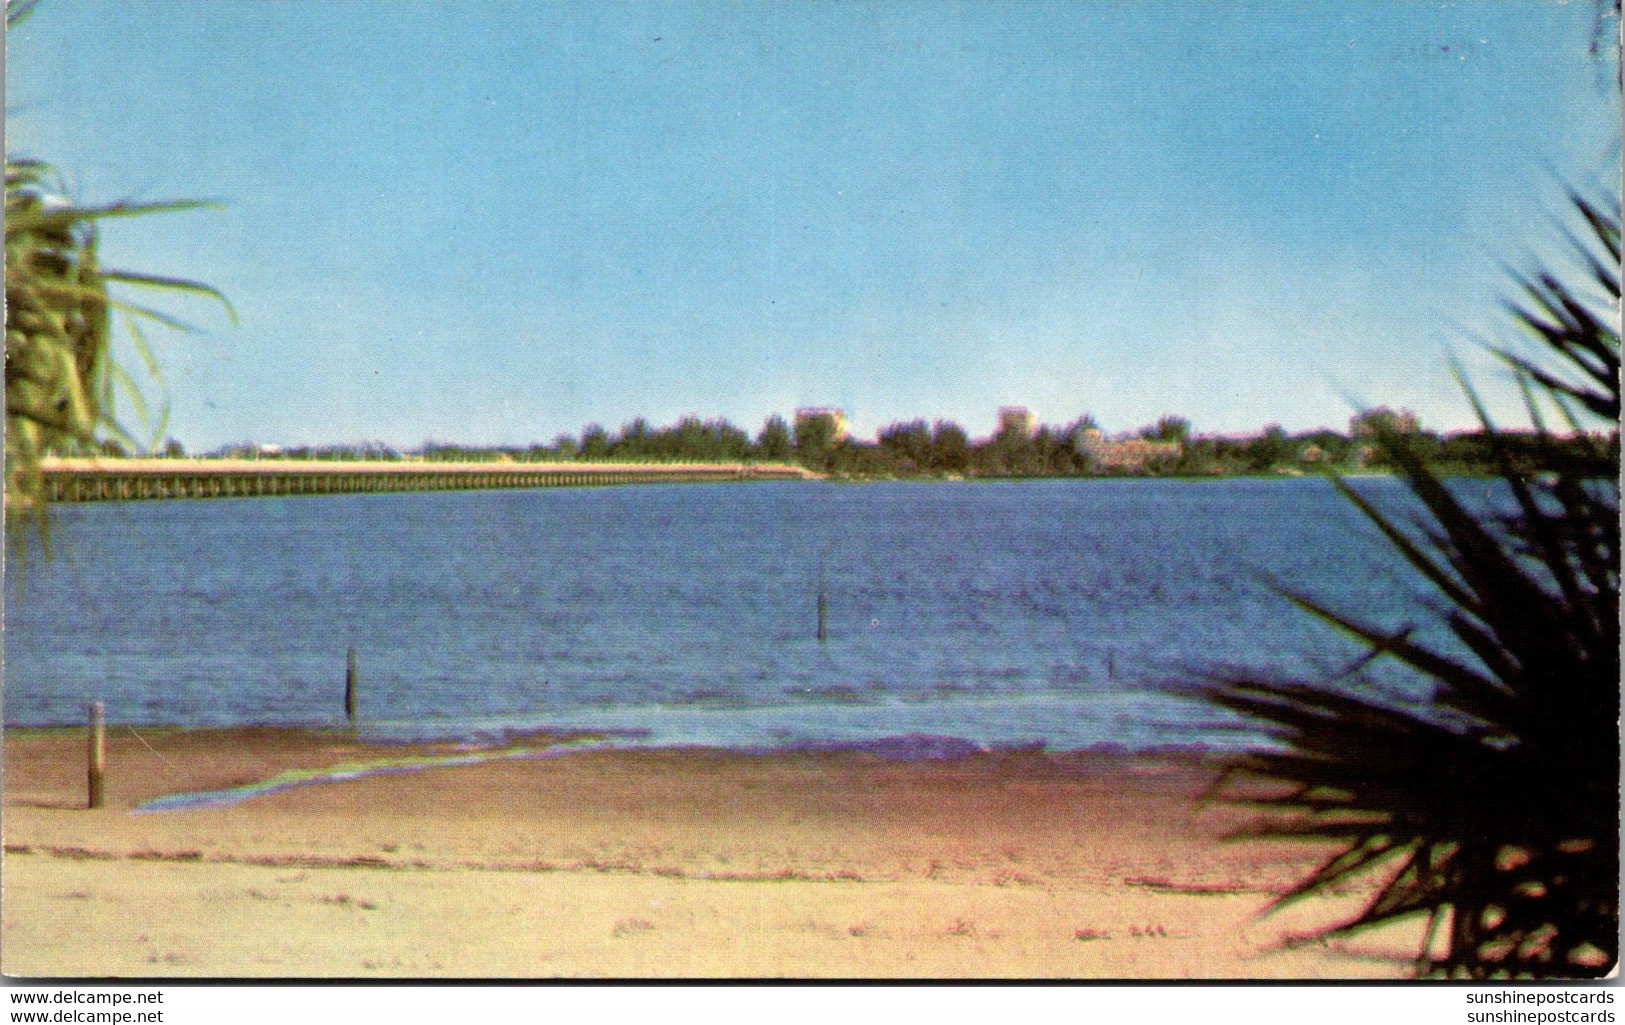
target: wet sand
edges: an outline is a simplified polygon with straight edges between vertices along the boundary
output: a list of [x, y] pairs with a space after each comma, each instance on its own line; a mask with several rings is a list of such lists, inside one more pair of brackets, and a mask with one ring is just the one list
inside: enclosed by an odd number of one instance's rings
[[1224, 841], [1243, 814], [1199, 801], [1218, 768], [1198, 755], [992, 753], [946, 762], [892, 762], [864, 753], [741, 754], [706, 750], [598, 750], [380, 775], [292, 788], [223, 808], [135, 813], [136, 805], [166, 794], [253, 784], [282, 772], [386, 758], [459, 754], [451, 745], [371, 745], [337, 732], [260, 729], [133, 732], [118, 726], [109, 733], [107, 807], [84, 810], [85, 739], [82, 731], [9, 731], [4, 741], [3, 971], [12, 976], [400, 977], [1185, 978], [1402, 977], [1421, 925], [1330, 944], [1281, 942], [1353, 911], [1369, 889], [1294, 906], [1261, 918], [1257, 912], [1326, 852], [1304, 844]]

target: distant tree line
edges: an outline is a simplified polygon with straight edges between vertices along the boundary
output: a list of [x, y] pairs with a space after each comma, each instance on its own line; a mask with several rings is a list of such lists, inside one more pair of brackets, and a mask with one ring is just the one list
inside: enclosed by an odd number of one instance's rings
[[[1292, 434], [1273, 424], [1252, 436], [1196, 436], [1185, 418], [1169, 415], [1136, 431], [1107, 437], [1089, 414], [1065, 426], [1004, 427], [988, 438], [972, 439], [964, 428], [949, 420], [912, 419], [883, 426], [872, 443], [847, 436], [834, 416], [769, 417], [754, 437], [724, 419], [686, 418], [659, 428], [638, 417], [613, 433], [598, 424], [527, 446], [472, 446], [426, 441], [417, 451], [402, 453], [381, 442], [346, 445], [279, 447], [246, 442], [222, 447], [206, 455], [230, 458], [373, 461], [409, 458], [438, 462], [668, 462], [795, 463], [839, 478], [1021, 478], [1097, 476], [1209, 476], [1343, 472], [1390, 469], [1380, 436], [1396, 433], [1410, 438], [1416, 449], [1449, 475], [1495, 474], [1507, 452], [1534, 465], [1550, 451], [1512, 432], [1500, 435], [1500, 455], [1484, 431], [1442, 435], [1422, 429], [1411, 413], [1380, 408], [1353, 417], [1347, 435], [1328, 429]], [[176, 458], [185, 454], [172, 440], [162, 454]], [[123, 455], [114, 445], [101, 454]]]
[[[340, 444], [316, 446], [292, 446], [264, 445], [251, 442], [233, 443], [202, 454], [206, 458], [251, 459], [261, 460], [270, 459], [339, 461], [400, 461], [406, 456], [381, 441], [352, 444]], [[168, 457], [182, 457], [186, 454], [179, 444], [171, 440], [162, 454]]]

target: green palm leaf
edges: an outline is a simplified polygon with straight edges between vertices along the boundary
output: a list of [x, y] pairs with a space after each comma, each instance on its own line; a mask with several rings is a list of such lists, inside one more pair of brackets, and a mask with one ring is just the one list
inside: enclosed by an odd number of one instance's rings
[[[124, 287], [193, 295], [221, 303], [234, 323], [237, 315], [222, 293], [207, 284], [177, 277], [101, 267], [97, 257], [97, 224], [108, 219], [211, 208], [216, 204], [189, 201], [143, 204], [80, 205], [56, 199], [55, 170], [39, 160], [8, 160], [6, 167], [5, 230], [6, 254], [6, 484], [8, 523], [15, 511], [28, 510], [44, 536], [45, 522], [39, 461], [48, 456], [94, 451], [103, 436], [134, 444], [132, 433], [115, 417], [115, 396], [121, 393], [141, 421], [152, 421], [151, 406], [131, 375], [111, 358], [113, 314], [128, 317], [129, 334], [151, 377], [163, 385], [139, 322], [145, 321], [188, 332], [192, 326], [162, 310], [129, 300], [113, 290]], [[8, 4], [8, 23], [15, 23], [32, 5]], [[159, 440], [167, 420], [167, 403], [158, 419]]]

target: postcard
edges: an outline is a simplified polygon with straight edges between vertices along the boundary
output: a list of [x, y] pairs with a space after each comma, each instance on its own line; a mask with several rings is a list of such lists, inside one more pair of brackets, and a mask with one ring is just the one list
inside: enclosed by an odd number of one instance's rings
[[3, 966], [18, 980], [1580, 980], [1610, 975], [1618, 961], [1620, 47], [1618, 2], [790, 2], [8, 1]]

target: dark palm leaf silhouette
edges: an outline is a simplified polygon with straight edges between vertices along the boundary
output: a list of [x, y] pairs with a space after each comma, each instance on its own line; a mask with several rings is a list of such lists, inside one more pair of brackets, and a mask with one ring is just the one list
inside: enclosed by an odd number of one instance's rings
[[[1418, 970], [1451, 977], [1586, 976], [1608, 972], [1618, 957], [1620, 632], [1619, 583], [1620, 213], [1617, 202], [1605, 207], [1575, 195], [1572, 202], [1586, 228], [1574, 240], [1590, 280], [1582, 289], [1549, 272], [1518, 280], [1523, 296], [1509, 308], [1538, 342], [1536, 356], [1501, 353], [1522, 381], [1534, 431], [1514, 436], [1496, 429], [1468, 387], [1496, 455], [1507, 498], [1500, 511], [1469, 502], [1433, 471], [1406, 435], [1387, 433], [1377, 439], [1421, 508], [1409, 520], [1376, 507], [1345, 481], [1337, 485], [1438, 592], [1437, 613], [1466, 652], [1456, 654], [1336, 611], [1303, 594], [1288, 594], [1299, 606], [1369, 645], [1367, 659], [1394, 658], [1433, 684], [1432, 704], [1417, 708], [1341, 682], [1306, 682], [1228, 673], [1195, 686], [1200, 696], [1259, 722], [1280, 748], [1245, 755], [1235, 770], [1287, 783], [1284, 792], [1257, 802], [1273, 814], [1247, 831], [1253, 835], [1337, 840], [1339, 850], [1280, 900], [1288, 902], [1364, 875], [1381, 881], [1375, 896], [1357, 916], [1324, 931], [1337, 936], [1417, 914], [1430, 916]], [[1566, 422], [1563, 430], [1549, 430], [1545, 417], [1554, 413]]]

